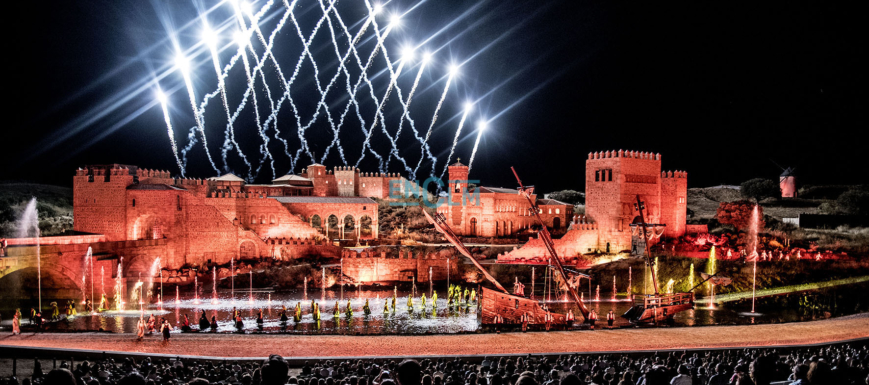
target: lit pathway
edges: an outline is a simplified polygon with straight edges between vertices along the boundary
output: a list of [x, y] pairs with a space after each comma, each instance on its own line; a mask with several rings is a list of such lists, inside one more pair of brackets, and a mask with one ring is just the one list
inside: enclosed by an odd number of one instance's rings
[[[828, 281], [786, 286], [774, 288], [757, 290], [756, 297], [761, 297], [813, 290], [843, 285], [860, 283], [869, 281], [869, 276], [861, 276]], [[735, 301], [752, 297], [751, 291], [716, 295], [715, 302], [720, 303]], [[698, 302], [702, 303], [705, 299], [699, 299]], [[705, 300], [708, 302], [708, 298]]]
[[413, 336], [344, 336], [328, 335], [320, 336], [265, 334], [252, 335], [220, 334], [173, 334], [170, 342], [164, 345], [159, 335], [148, 336], [144, 342], [136, 343], [132, 334], [79, 333], [26, 334], [19, 336], [3, 335], [0, 339], [0, 351], [6, 345], [106, 351], [118, 351], [203, 356], [240, 357], [263, 357], [269, 354], [280, 354], [286, 357], [428, 356], [449, 355], [586, 352], [592, 351], [649, 350], [815, 344], [869, 337], [869, 313], [812, 322], [760, 325], [627, 329], [587, 331]]

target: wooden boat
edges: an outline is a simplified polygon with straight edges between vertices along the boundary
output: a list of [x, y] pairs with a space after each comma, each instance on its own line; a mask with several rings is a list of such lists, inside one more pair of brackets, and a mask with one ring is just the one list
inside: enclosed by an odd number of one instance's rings
[[655, 323], [665, 321], [671, 321], [675, 315], [679, 312], [694, 308], [694, 295], [690, 292], [685, 293], [680, 293], [656, 295], [634, 295], [633, 300], [634, 304], [623, 316], [633, 324], [644, 323]]
[[[531, 319], [528, 324], [545, 324], [547, 311], [541, 307], [538, 301], [516, 295], [509, 294], [490, 289], [482, 288], [481, 290], [479, 312], [478, 318], [483, 325], [495, 324], [494, 320], [496, 315], [500, 315], [503, 319], [505, 325], [517, 325], [522, 323], [521, 318], [523, 314], [531, 314]], [[550, 313], [553, 318], [553, 324], [565, 324], [565, 314], [554, 313]]]

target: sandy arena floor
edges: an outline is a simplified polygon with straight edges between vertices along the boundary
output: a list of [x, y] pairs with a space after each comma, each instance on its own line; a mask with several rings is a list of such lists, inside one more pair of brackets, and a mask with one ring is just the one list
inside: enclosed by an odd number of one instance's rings
[[824, 343], [869, 337], [869, 313], [825, 320], [796, 323], [732, 326], [624, 329], [585, 331], [413, 336], [325, 336], [265, 334], [173, 334], [169, 343], [164, 343], [159, 335], [146, 336], [144, 342], [136, 342], [133, 334], [75, 333], [26, 334], [18, 336], [7, 334], [0, 337], [0, 346], [23, 346], [106, 351], [225, 357], [264, 357], [270, 354], [280, 354], [286, 357], [304, 357], [421, 356], [530, 353], [548, 353], [677, 349], [797, 345]]

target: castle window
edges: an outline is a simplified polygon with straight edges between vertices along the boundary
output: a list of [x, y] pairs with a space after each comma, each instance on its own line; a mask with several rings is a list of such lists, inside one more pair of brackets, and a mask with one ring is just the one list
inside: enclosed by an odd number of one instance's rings
[[685, 203], [685, 198], [683, 197], [679, 197], [678, 203]]
[[364, 212], [366, 210], [366, 206], [363, 206], [362, 209]]
[[276, 222], [276, 217], [274, 215], [270, 215], [270, 222], [271, 224], [275, 224]]
[[608, 181], [612, 181], [612, 171], [610, 168], [608, 171], [607, 169]]
[[265, 217], [264, 215], [260, 215], [260, 224], [265, 224], [266, 222]]
[[132, 207], [135, 207], [136, 205], [136, 201], [134, 198], [132, 201]]
[[367, 186], [366, 185], [364, 182], [362, 185], [363, 188]]
[[177, 210], [180, 211], [182, 210], [181, 202], [181, 198], [180, 195], [176, 195], [176, 200]]
[[548, 214], [552, 214], [552, 210], [550, 207], [548, 210]]
[[556, 212], [554, 213], [559, 214], [560, 214], [560, 209], [556, 208]]
[[252, 224], [256, 224], [256, 217], [257, 216], [253, 215], [252, 214], [250, 223]]
[[601, 170], [596, 170], [595, 173], [595, 181], [597, 182], [601, 180]]

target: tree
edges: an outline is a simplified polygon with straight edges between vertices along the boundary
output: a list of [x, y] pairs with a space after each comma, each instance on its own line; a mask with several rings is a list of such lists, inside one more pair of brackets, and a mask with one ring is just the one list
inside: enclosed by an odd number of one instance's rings
[[763, 217], [762, 207], [753, 202], [746, 200], [729, 202], [721, 202], [717, 211], [716, 217], [720, 224], [729, 224], [733, 226], [738, 230], [747, 230], [751, 224], [753, 210], [756, 205], [759, 211], [758, 220], [758, 228], [763, 229], [765, 225]]
[[553, 192], [547, 195], [549, 199], [552, 199], [567, 203], [574, 205], [580, 204], [584, 204], [585, 200], [585, 194], [581, 192], [573, 190], [563, 190], [561, 191]]
[[852, 189], [843, 193], [837, 198], [836, 203], [838, 210], [845, 214], [852, 215], [869, 215], [869, 191], [858, 189]]
[[753, 198], [756, 202], [760, 202], [763, 199], [769, 197], [780, 197], [781, 193], [779, 185], [772, 180], [763, 178], [756, 178], [743, 182], [740, 186], [740, 193], [745, 198]]

